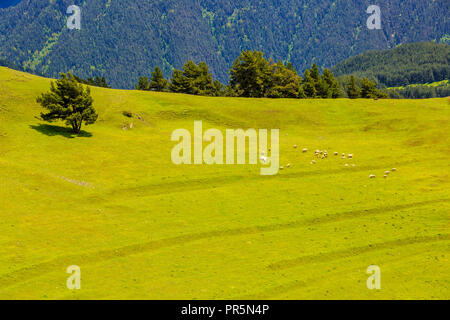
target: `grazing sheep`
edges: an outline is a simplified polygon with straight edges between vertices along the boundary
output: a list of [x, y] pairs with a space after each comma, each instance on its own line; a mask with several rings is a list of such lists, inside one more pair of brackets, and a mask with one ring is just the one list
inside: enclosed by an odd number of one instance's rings
[[133, 127], [133, 123], [130, 123], [129, 128], [132, 129]]
[[313, 160], [309, 163], [311, 164], [315, 164], [316, 162], [317, 161]]
[[396, 168], [392, 168], [393, 173], [394, 172], [398, 170]]
[[369, 178], [372, 179], [376, 178], [376, 176], [374, 175], [370, 175]]
[[355, 167], [355, 164], [351, 164], [352, 167]]
[[390, 171], [385, 171], [384, 173], [385, 175], [389, 175], [390, 173]]
[[305, 153], [309, 150], [307, 148], [303, 148], [302, 152]]
[[350, 164], [345, 164], [345, 167], [348, 167], [349, 165]]
[[353, 154], [348, 154], [348, 158], [351, 159], [353, 158]]
[[291, 166], [289, 162], [286, 166], [288, 168]]
[[334, 155], [337, 156], [338, 154], [338, 152], [334, 152]]
[[280, 167], [280, 170], [283, 170], [284, 168], [285, 167]]
[[296, 149], [297, 147], [297, 145], [294, 145], [293, 148]]
[[389, 175], [384, 175], [385, 180], [388, 176]]

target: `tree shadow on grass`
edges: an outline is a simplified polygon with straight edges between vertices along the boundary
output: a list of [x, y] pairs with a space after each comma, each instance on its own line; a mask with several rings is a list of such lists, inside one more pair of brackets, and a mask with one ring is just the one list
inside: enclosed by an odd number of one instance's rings
[[31, 128], [39, 132], [48, 136], [56, 136], [58, 135], [63, 136], [67, 138], [84, 137], [92, 137], [92, 134], [83, 130], [81, 130], [79, 134], [74, 133], [71, 129], [71, 128], [61, 126], [45, 124], [39, 124], [37, 125], [30, 125], [30, 129]]

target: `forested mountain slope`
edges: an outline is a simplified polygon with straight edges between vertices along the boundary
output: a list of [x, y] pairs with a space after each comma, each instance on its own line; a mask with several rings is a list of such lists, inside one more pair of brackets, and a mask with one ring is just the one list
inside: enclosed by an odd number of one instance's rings
[[450, 75], [450, 44], [422, 43], [415, 43], [402, 45], [390, 50], [378, 50], [370, 51], [348, 59], [335, 66], [333, 70], [336, 75], [353, 74], [360, 77], [368, 77], [378, 81], [382, 85], [390, 87], [401, 86], [405, 86], [411, 84], [419, 84], [436, 82], [449, 79]]
[[[365, 12], [372, 1], [366, 0], [200, 0], [86, 0], [23, 0], [19, 5], [0, 10], [0, 58], [24, 67], [32, 71], [54, 76], [61, 72], [71, 71], [82, 77], [104, 75], [114, 87], [131, 88], [140, 75], [149, 75], [152, 68], [157, 65], [162, 67], [167, 77], [173, 68], [179, 68], [189, 59], [207, 62], [216, 78], [224, 82], [228, 82], [228, 70], [234, 60], [243, 49], [261, 49], [269, 59], [291, 61], [300, 72], [314, 61], [321, 67], [330, 67], [351, 56], [373, 49], [391, 48], [401, 43], [432, 40], [443, 42], [448, 41], [450, 26], [448, 15], [450, 4], [448, 0], [425, 1], [413, 0], [381, 0], [377, 2], [381, 9], [381, 30], [369, 30], [365, 24], [369, 15]], [[81, 30], [68, 30], [66, 26], [68, 5], [80, 5], [82, 21]]]

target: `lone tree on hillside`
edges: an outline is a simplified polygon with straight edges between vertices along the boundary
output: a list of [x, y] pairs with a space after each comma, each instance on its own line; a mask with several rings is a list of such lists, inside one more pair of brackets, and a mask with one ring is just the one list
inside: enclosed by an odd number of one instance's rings
[[83, 122], [87, 125], [95, 123], [98, 117], [98, 115], [92, 106], [93, 100], [91, 96], [89, 86], [85, 89], [82, 84], [78, 82], [72, 74], [68, 73], [69, 74], [61, 74], [61, 79], [51, 83], [51, 87], [49, 92], [41, 94], [37, 99], [37, 102], [41, 104], [44, 108], [50, 111], [47, 113], [41, 113], [41, 118], [46, 121], [51, 122], [59, 119], [65, 121], [66, 125], [70, 125], [75, 133], [80, 133], [81, 127]]

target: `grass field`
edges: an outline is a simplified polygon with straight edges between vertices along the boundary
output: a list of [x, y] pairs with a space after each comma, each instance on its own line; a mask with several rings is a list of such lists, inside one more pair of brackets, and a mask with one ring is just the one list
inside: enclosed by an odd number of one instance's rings
[[[0, 67], [0, 299], [7, 299], [304, 299], [449, 299], [450, 199], [450, 106], [447, 99], [413, 100], [282, 100], [200, 97], [184, 95], [91, 88], [99, 118], [95, 125], [84, 127], [81, 136], [74, 136], [60, 124], [47, 124], [35, 118], [42, 111], [35, 101], [37, 95], [49, 89], [50, 80]], [[260, 176], [258, 165], [173, 165], [170, 156], [174, 143], [170, 141], [171, 132], [179, 127], [193, 130], [193, 120], [203, 120], [204, 128], [280, 128], [280, 165], [292, 164], [275, 176]], [[80, 265], [82, 276], [82, 290], [69, 290], [66, 286], [68, 265]], [[366, 285], [368, 265], [378, 265], [381, 270], [381, 290], [369, 290]], [[310, 165], [314, 149], [329, 150], [329, 158]], [[333, 155], [334, 151], [354, 154], [354, 159], [342, 159]], [[384, 180], [383, 172], [395, 167], [397, 171]], [[127, 118], [121, 113], [126, 110], [142, 117]], [[124, 131], [122, 126], [131, 122], [135, 127]]]

